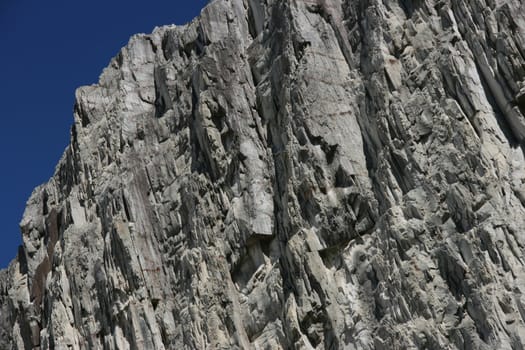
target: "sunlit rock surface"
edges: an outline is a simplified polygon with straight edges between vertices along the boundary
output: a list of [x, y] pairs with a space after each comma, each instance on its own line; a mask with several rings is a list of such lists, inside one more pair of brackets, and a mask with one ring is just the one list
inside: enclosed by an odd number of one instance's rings
[[33, 192], [21, 223], [24, 245], [8, 269], [0, 272], [0, 349], [524, 349], [525, 339], [525, 164], [523, 144], [525, 137], [525, 4], [516, 0], [345, 0], [215, 0], [189, 25], [156, 28], [151, 35], [135, 35], [103, 72], [97, 85], [77, 89], [71, 142], [50, 181]]

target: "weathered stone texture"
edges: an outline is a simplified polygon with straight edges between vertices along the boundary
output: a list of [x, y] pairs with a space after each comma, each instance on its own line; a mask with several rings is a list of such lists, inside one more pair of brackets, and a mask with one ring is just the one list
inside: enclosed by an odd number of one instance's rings
[[519, 0], [215, 0], [188, 25], [156, 28], [151, 35], [135, 35], [103, 72], [98, 84], [77, 89], [71, 142], [50, 181], [33, 192], [21, 224], [24, 246], [8, 270], [0, 272], [0, 349], [524, 349], [525, 339], [525, 116], [525, 5]]

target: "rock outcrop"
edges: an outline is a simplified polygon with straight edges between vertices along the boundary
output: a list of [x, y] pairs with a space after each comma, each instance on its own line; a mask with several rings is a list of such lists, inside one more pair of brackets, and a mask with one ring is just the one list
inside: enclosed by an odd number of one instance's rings
[[210, 3], [192, 23], [156, 28], [151, 35], [135, 35], [103, 72], [98, 84], [77, 89], [71, 141], [49, 182], [33, 191], [22, 221], [23, 247], [8, 269], [0, 273], [0, 349], [516, 349], [524, 349], [525, 330], [525, 4], [519, 0], [217, 0]]

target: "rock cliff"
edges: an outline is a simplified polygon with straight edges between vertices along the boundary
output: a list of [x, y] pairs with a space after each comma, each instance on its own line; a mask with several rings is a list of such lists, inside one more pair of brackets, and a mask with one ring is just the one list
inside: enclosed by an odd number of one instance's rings
[[0, 272], [0, 349], [524, 349], [525, 334], [525, 4], [519, 0], [217, 0], [210, 3], [192, 23], [156, 28], [151, 35], [135, 35], [103, 72], [98, 84], [77, 89], [71, 140], [50, 181], [34, 190], [21, 223], [23, 246], [8, 269]]

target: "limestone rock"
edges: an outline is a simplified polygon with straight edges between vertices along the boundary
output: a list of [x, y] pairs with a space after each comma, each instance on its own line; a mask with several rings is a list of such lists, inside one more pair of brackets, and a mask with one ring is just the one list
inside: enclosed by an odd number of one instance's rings
[[525, 116], [525, 4], [516, 0], [436, 0], [414, 1], [376, 0], [214, 0], [189, 25], [158, 27], [150, 35], [135, 35], [103, 72], [98, 84], [77, 89], [71, 141], [50, 181], [33, 191], [21, 224], [24, 245], [8, 269], [0, 272], [0, 349], [524, 349], [525, 340]]

